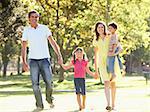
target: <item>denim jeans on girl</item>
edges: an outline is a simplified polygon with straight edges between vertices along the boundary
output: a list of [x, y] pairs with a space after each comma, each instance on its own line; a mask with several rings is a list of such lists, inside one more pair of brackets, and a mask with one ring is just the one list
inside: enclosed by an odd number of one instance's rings
[[44, 107], [43, 104], [41, 91], [39, 82], [40, 80], [40, 74], [41, 74], [44, 81], [46, 85], [46, 99], [48, 103], [52, 103], [53, 98], [52, 95], [52, 90], [53, 92], [52, 85], [52, 73], [50, 60], [47, 58], [43, 58], [45, 59], [29, 59], [30, 72], [31, 76], [32, 86], [36, 101], [36, 106], [39, 107], [43, 108]]

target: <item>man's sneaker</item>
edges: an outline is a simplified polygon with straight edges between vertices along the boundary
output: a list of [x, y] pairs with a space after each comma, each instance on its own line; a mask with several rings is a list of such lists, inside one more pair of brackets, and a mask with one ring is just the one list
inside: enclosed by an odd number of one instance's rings
[[50, 108], [54, 108], [55, 105], [52, 103], [48, 103], [50, 104]]
[[43, 108], [39, 107], [37, 107], [37, 108], [32, 111], [35, 112], [39, 112], [43, 110]]

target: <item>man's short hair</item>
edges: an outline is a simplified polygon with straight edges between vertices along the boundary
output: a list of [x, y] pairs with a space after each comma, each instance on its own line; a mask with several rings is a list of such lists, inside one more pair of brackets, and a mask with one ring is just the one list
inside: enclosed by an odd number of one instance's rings
[[115, 29], [117, 29], [117, 24], [113, 22], [114, 23], [111, 23], [107, 26], [111, 26]]
[[28, 18], [30, 18], [31, 14], [35, 13], [38, 14], [39, 17], [39, 13], [37, 11], [33, 10], [28, 13]]

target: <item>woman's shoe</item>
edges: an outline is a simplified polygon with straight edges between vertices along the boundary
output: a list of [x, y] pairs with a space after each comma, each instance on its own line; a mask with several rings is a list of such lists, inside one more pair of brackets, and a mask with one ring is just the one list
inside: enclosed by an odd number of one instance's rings
[[109, 105], [108, 107], [107, 105], [106, 110], [112, 110], [112, 109]]

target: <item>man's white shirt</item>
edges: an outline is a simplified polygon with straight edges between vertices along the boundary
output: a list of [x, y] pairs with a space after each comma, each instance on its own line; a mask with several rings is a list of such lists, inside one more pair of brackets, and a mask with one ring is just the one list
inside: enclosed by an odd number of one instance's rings
[[36, 29], [30, 26], [25, 27], [23, 32], [22, 41], [27, 41], [29, 46], [29, 53], [28, 58], [31, 59], [37, 59], [50, 58], [49, 50], [48, 45], [48, 37], [51, 36], [52, 36], [52, 34], [48, 27], [45, 25], [38, 24], [38, 27], [37, 25]]

